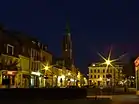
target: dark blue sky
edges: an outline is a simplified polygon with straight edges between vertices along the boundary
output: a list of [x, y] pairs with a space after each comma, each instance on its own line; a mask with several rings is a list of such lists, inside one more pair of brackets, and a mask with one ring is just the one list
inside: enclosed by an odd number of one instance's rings
[[48, 45], [49, 50], [53, 52], [57, 56], [61, 56], [61, 46], [62, 36], [65, 34], [64, 31], [66, 23], [66, 15], [68, 14], [70, 19], [71, 31], [73, 43], [73, 48], [74, 56], [76, 64], [83, 72], [87, 72], [87, 65], [93, 61], [97, 61], [98, 57], [96, 53], [97, 52], [107, 53], [110, 45], [113, 45], [113, 57], [117, 57], [125, 52], [129, 53], [129, 56], [134, 55], [139, 53], [139, 0], [2, 0], [0, 3], [0, 19], [1, 23], [5, 24], [6, 27], [10, 29], [14, 29], [22, 31], [36, 37]]

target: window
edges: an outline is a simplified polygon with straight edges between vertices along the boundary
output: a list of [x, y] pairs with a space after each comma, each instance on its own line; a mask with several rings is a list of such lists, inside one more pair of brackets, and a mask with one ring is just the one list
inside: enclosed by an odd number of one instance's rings
[[92, 74], [91, 77], [92, 79]]
[[96, 78], [96, 75], [94, 75], [94, 78]]
[[100, 73], [100, 70], [98, 68], [98, 73]]
[[94, 69], [94, 73], [96, 73], [96, 69]]
[[92, 70], [90, 70], [90, 73], [92, 73]]
[[47, 51], [47, 46], [45, 46], [45, 50]]
[[46, 61], [46, 57], [44, 55], [43, 57], [43, 61]]
[[103, 69], [103, 73], [105, 73], [105, 69]]
[[98, 78], [100, 78], [100, 75], [98, 75]]
[[33, 72], [33, 61], [31, 64], [31, 69]]
[[35, 63], [36, 65], [35, 71], [39, 70], [38, 69], [38, 63]]
[[25, 48], [23, 46], [22, 48], [22, 52], [24, 53], [25, 52]]
[[112, 73], [112, 69], [110, 69], [110, 73]]
[[67, 43], [66, 45], [65, 43], [65, 49], [69, 48], [68, 47]]
[[31, 56], [31, 52], [30, 54], [31, 50], [30, 49], [26, 50], [28, 51], [28, 55]]
[[103, 78], [105, 78], [105, 75], [103, 75]]
[[7, 53], [11, 55], [15, 54], [14, 53], [14, 46], [13, 46], [9, 44], [7, 44]]

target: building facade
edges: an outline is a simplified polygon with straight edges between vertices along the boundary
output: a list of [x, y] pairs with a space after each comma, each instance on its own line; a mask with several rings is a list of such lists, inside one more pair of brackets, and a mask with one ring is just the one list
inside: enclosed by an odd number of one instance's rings
[[72, 44], [69, 30], [67, 27], [67, 32], [64, 38], [63, 43], [63, 56], [62, 60], [57, 60], [56, 63], [52, 63], [53, 57], [53, 55], [48, 51], [47, 46], [42, 43], [39, 41], [33, 38], [28, 36], [24, 33], [19, 32], [15, 31], [11, 31], [0, 28], [0, 84], [1, 86], [5, 85], [9, 87], [23, 88], [38, 87], [36, 88], [48, 87], [52, 87], [56, 86], [61, 87], [75, 86], [78, 85], [77, 82], [81, 82], [81, 78], [77, 77], [79, 72], [79, 70], [73, 65], [72, 50]]
[[136, 95], [139, 95], [139, 57], [135, 60], [134, 64], [135, 62], [135, 70], [136, 82]]
[[123, 67], [118, 65], [113, 66], [115, 67], [109, 66], [106, 70], [106, 65], [96, 64], [97, 63], [93, 63], [88, 67], [89, 69], [89, 75], [88, 73], [89, 79], [89, 85], [102, 86], [107, 87], [114, 86], [118, 85], [119, 81], [122, 80], [122, 71]]

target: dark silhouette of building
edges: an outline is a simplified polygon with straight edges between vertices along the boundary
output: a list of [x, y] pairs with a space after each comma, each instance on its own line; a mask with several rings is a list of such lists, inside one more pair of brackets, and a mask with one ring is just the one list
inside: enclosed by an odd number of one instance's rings
[[131, 76], [135, 76], [135, 67], [134, 62], [136, 58], [136, 56], [132, 57], [131, 57], [128, 63], [124, 65], [123, 72], [126, 76], [127, 77]]
[[71, 37], [70, 30], [69, 22], [67, 22], [66, 27], [66, 33], [63, 37], [62, 48], [62, 55], [64, 60], [65, 66], [70, 68], [73, 64], [72, 50], [72, 41]]

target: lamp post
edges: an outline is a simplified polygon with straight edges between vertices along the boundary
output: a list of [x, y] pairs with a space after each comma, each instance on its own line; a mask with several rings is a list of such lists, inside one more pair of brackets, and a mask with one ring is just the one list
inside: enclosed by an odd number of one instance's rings
[[52, 75], [52, 88], [53, 86], [53, 68], [51, 71], [50, 68], [52, 68], [52, 65], [46, 64], [48, 65], [44, 65], [44, 69], [46, 74], [46, 71], [50, 71]]
[[[105, 62], [107, 66], [108, 69], [111, 64], [111, 61], [109, 59], [105, 61]], [[115, 67], [113, 67], [114, 69], [114, 74], [113, 78], [114, 80], [113, 81], [113, 85], [115, 89]]]

